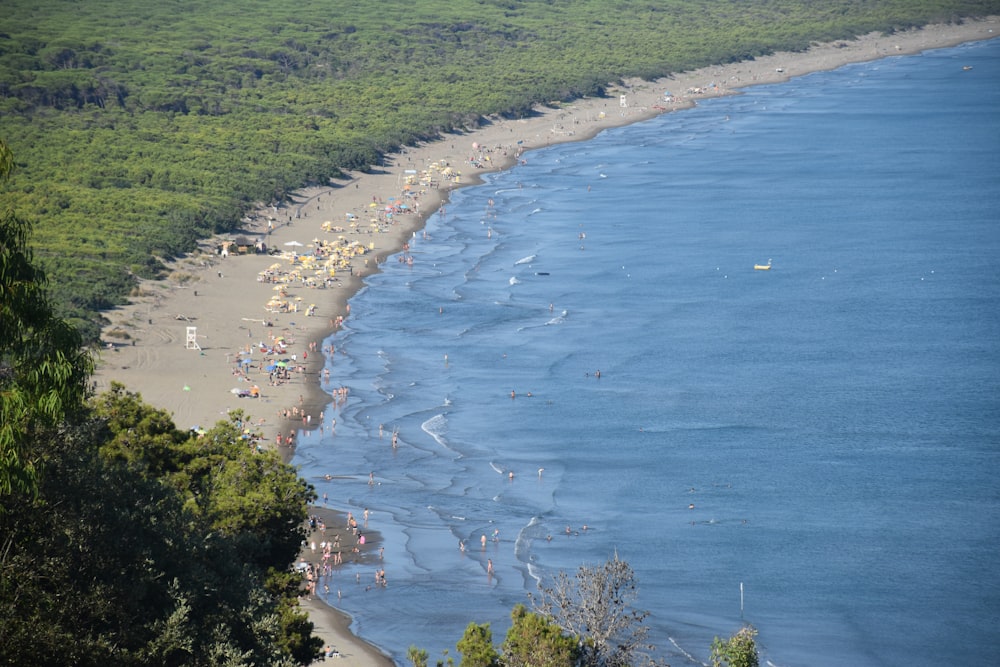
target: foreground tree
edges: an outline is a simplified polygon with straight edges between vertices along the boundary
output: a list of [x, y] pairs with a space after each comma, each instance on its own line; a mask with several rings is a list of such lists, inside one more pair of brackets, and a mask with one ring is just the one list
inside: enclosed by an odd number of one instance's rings
[[572, 580], [565, 572], [559, 572], [551, 588], [540, 587], [539, 596], [531, 598], [537, 610], [570, 634], [581, 638], [579, 663], [585, 667], [627, 667], [647, 659], [649, 653], [654, 647], [646, 643], [647, 628], [642, 624], [649, 613], [633, 608], [638, 592], [632, 568], [626, 562], [619, 559], [616, 552], [614, 558], [597, 567], [581, 566]]
[[414, 667], [427, 667], [429, 654], [426, 650], [421, 649], [415, 645], [411, 645], [407, 652], [407, 657], [411, 662]]
[[520, 604], [515, 606], [511, 614], [512, 624], [506, 635], [502, 648], [502, 663], [508, 667], [573, 667], [578, 664], [580, 654], [578, 637], [564, 634], [560, 627], [545, 617], [527, 610], [525, 606]]
[[143, 403], [141, 396], [128, 390], [120, 383], [112, 383], [112, 388], [93, 400], [96, 415], [107, 422], [111, 435], [101, 449], [105, 455], [123, 462], [145, 477], [158, 479], [176, 489], [186, 500], [191, 511], [209, 520], [215, 530], [240, 539], [242, 559], [264, 568], [282, 568], [295, 560], [300, 544], [306, 536], [302, 526], [307, 516], [306, 506], [317, 498], [315, 492], [274, 450], [258, 451], [246, 437], [247, 424], [243, 411], [234, 411], [201, 436], [178, 430], [165, 412]]
[[759, 659], [755, 641], [756, 629], [751, 626], [744, 626], [727, 640], [723, 641], [718, 636], [713, 639], [711, 652], [710, 656], [712, 667], [759, 667]]
[[[27, 243], [31, 226], [8, 210], [0, 211], [0, 498], [11, 493], [35, 493], [38, 483], [37, 460], [27, 453], [26, 443], [45, 429], [51, 429], [65, 417], [81, 410], [86, 396], [86, 381], [92, 369], [92, 361], [83, 348], [81, 338], [73, 328], [55, 316], [45, 289], [45, 276], [34, 264]], [[13, 167], [13, 158], [5, 143], [0, 140], [0, 182], [7, 179]]]
[[45, 454], [36, 499], [23, 493], [7, 497], [0, 524], [6, 547], [0, 562], [0, 665], [65, 664], [106, 667], [118, 665], [292, 665], [297, 662], [283, 645], [281, 603], [262, 586], [266, 574], [242, 561], [237, 540], [223, 535], [184, 507], [184, 500], [170, 488], [100, 456], [97, 447], [104, 427], [97, 421], [62, 429], [51, 437], [35, 439], [30, 445]]
[[463, 655], [459, 667], [497, 667], [499, 663], [499, 654], [492, 643], [492, 633], [489, 624], [477, 624], [473, 622], [468, 625], [462, 638], [456, 645], [457, 650]]

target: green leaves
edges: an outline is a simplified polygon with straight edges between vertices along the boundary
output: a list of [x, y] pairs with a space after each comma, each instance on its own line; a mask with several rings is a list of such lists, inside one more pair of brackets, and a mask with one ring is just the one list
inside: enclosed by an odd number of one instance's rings
[[462, 638], [458, 641], [456, 648], [463, 655], [459, 667], [499, 667], [499, 655], [492, 643], [492, 634], [489, 624], [482, 624], [470, 623], [467, 627]]
[[759, 661], [755, 640], [757, 633], [756, 629], [751, 626], [744, 626], [728, 639], [724, 641], [717, 637], [713, 639], [710, 657], [712, 667], [758, 667]]
[[[63, 418], [80, 410], [86, 393], [86, 380], [92, 368], [91, 358], [83, 351], [79, 334], [54, 314], [44, 292], [45, 276], [34, 264], [27, 242], [30, 226], [9, 212], [0, 212], [0, 497], [13, 493], [34, 493], [37, 484], [36, 461], [28, 452], [27, 443], [33, 433], [52, 427]], [[13, 163], [12, 155], [0, 141], [0, 177], [6, 176]]]
[[564, 634], [561, 627], [544, 616], [528, 611], [525, 606], [519, 604], [511, 611], [512, 625], [507, 633], [502, 647], [503, 663], [507, 667], [574, 667], [580, 658], [579, 639], [575, 635]]

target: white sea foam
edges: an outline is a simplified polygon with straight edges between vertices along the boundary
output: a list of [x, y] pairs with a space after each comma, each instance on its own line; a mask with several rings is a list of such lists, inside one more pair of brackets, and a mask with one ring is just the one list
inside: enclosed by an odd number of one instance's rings
[[447, 432], [448, 428], [447, 418], [442, 414], [437, 414], [422, 423], [421, 428], [424, 432], [431, 436], [437, 443], [443, 447], [448, 448], [448, 444], [445, 436]]
[[711, 667], [706, 663], [704, 663], [699, 660], [680, 646], [673, 637], [668, 637], [668, 639], [673, 646], [684, 656], [693, 663], [703, 665], [703, 667]]

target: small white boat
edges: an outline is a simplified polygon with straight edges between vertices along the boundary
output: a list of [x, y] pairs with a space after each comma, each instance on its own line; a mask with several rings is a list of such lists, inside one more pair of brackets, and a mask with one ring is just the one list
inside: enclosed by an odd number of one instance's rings
[[766, 271], [771, 269], [771, 260], [769, 259], [767, 264], [755, 264], [754, 267], [755, 270], [762, 270]]

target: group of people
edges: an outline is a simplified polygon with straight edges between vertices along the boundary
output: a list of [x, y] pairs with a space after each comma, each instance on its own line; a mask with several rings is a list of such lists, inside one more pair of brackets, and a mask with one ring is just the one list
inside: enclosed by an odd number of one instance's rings
[[[337, 531], [331, 536], [327, 538], [327, 524], [316, 514], [311, 515], [306, 524], [310, 535], [309, 539], [304, 541], [300, 559], [295, 568], [303, 574], [303, 595], [312, 596], [316, 594], [318, 584], [322, 583], [324, 593], [329, 594], [335, 570], [345, 562], [345, 554], [356, 564], [364, 562], [371, 545], [362, 529], [366, 527], [370, 513], [366, 508], [362, 524], [349, 511], [344, 531]], [[378, 567], [374, 574], [374, 587], [387, 587], [385, 567]], [[348, 531], [353, 538], [348, 537], [349, 546], [342, 545], [342, 536], [347, 536]], [[378, 561], [382, 562], [384, 549], [380, 547], [377, 552]], [[355, 574], [356, 583], [361, 584], [360, 573]], [[342, 590], [337, 589], [338, 599], [342, 598]], [[365, 590], [369, 590], [373, 587], [369, 585]]]

